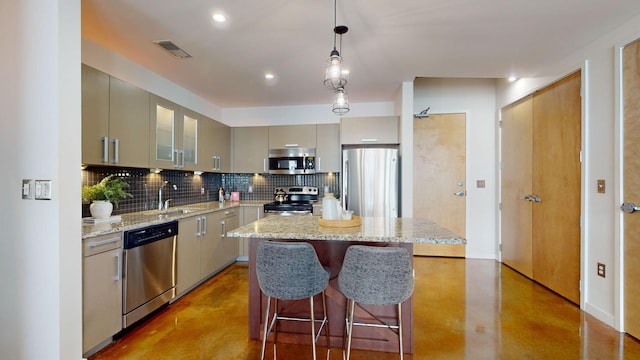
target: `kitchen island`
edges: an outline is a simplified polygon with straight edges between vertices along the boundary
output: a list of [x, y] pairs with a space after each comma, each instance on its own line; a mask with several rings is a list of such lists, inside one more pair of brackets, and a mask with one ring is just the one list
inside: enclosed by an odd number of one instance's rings
[[[341, 347], [343, 338], [346, 300], [338, 290], [337, 279], [346, 250], [351, 245], [360, 244], [372, 246], [397, 246], [405, 248], [413, 254], [413, 243], [448, 244], [466, 244], [466, 240], [443, 227], [427, 219], [413, 218], [361, 218], [361, 224], [353, 227], [329, 227], [318, 225], [318, 216], [270, 216], [228, 232], [227, 237], [250, 238], [249, 249], [249, 338], [259, 340], [266, 301], [259, 288], [255, 271], [256, 247], [259, 241], [269, 240], [292, 241], [306, 241], [313, 245], [322, 264], [330, 270], [330, 281], [326, 293], [331, 343], [331, 347]], [[397, 334], [385, 328], [359, 328], [354, 330], [353, 348], [397, 352], [398, 346]], [[309, 343], [308, 324], [297, 322], [283, 323], [279, 329], [278, 342]], [[384, 307], [364, 305], [356, 307], [356, 316], [362, 319], [373, 318], [395, 325], [395, 308], [391, 306]], [[404, 352], [413, 353], [413, 296], [403, 303], [402, 312], [404, 327]], [[281, 302], [281, 311], [308, 317], [308, 304], [305, 300], [295, 302]], [[321, 308], [320, 296], [317, 304], [316, 308]], [[321, 337], [319, 345], [324, 345]]]

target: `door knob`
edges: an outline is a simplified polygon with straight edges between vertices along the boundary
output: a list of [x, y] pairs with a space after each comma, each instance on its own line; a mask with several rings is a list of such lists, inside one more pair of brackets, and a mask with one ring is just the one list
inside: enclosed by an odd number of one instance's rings
[[465, 192], [464, 190], [460, 190], [460, 191], [454, 193], [455, 196], [461, 197], [465, 196]]
[[532, 202], [540, 202], [542, 201], [541, 198], [535, 195], [529, 194], [531, 195], [526, 195], [523, 199]]
[[636, 211], [640, 211], [640, 206], [637, 206], [633, 203], [629, 202], [626, 202], [621, 205], [621, 210], [628, 213], [632, 213]]

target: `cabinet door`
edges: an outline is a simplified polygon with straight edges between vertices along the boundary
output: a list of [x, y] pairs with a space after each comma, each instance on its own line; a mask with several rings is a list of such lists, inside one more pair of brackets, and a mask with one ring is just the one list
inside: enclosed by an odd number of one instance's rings
[[115, 78], [110, 77], [109, 106], [109, 128], [111, 163], [121, 166], [140, 167], [149, 167], [149, 93], [137, 87]]
[[301, 148], [316, 148], [316, 125], [288, 125], [284, 126], [269, 126], [269, 149]]
[[228, 231], [235, 229], [239, 226], [239, 214], [238, 212], [239, 208], [232, 208], [219, 213], [219, 219], [216, 224], [217, 228], [217, 236], [219, 237], [219, 241], [217, 250], [215, 253], [216, 259], [215, 261], [217, 270], [219, 270], [235, 260], [238, 256], [238, 238], [230, 238], [226, 236]]
[[178, 129], [177, 113], [178, 105], [152, 94], [150, 98], [150, 137], [149, 166], [158, 168], [171, 169], [177, 167], [178, 163], [177, 153], [178, 145], [176, 142], [178, 139], [175, 135]]
[[176, 260], [176, 293], [179, 295], [186, 291], [201, 279], [200, 258], [200, 229], [202, 225], [201, 217], [193, 217], [179, 220], [179, 229], [177, 241]]
[[207, 118], [203, 118], [201, 122], [199, 134], [200, 141], [198, 142], [199, 152], [201, 155], [198, 165], [199, 170], [209, 172], [230, 172], [231, 168], [231, 162], [230, 158], [231, 148], [231, 128], [214, 120]]
[[[248, 206], [246, 207], [242, 207], [241, 216], [240, 226], [243, 226], [253, 222], [263, 217], [263, 206]], [[238, 249], [240, 257], [248, 257], [249, 252], [248, 249], [249, 238], [239, 238], [239, 245]]]
[[265, 173], [266, 160], [268, 156], [268, 127], [238, 127], [233, 129], [233, 171], [236, 173]]
[[117, 333], [122, 329], [122, 267], [121, 262], [122, 248], [118, 248], [83, 258], [83, 353], [85, 353]]
[[186, 170], [199, 170], [198, 165], [201, 160], [198, 152], [200, 139], [200, 128], [202, 116], [194, 112], [184, 108], [180, 108], [179, 115], [179, 119], [178, 123], [181, 123], [182, 133], [176, 132], [176, 135], [181, 137], [181, 147], [178, 148], [179, 152], [179, 159], [181, 162], [180, 168]]
[[399, 117], [391, 116], [393, 117], [365, 117], [341, 118], [341, 144], [399, 144], [398, 130], [399, 124]]
[[88, 66], [82, 64], [82, 162], [85, 164], [91, 164], [96, 165], [108, 163], [108, 149], [104, 148], [109, 144], [108, 140], [109, 132], [109, 75]]
[[201, 248], [200, 259], [200, 273], [202, 279], [217, 271], [216, 254], [219, 246], [220, 238], [218, 230], [218, 223], [220, 218], [218, 213], [212, 213], [201, 217], [203, 222], [202, 225], [202, 231], [200, 239]]
[[340, 133], [340, 124], [319, 124], [317, 127], [317, 135], [316, 162], [317, 166], [316, 171], [325, 173], [328, 172], [341, 172], [341, 156]]

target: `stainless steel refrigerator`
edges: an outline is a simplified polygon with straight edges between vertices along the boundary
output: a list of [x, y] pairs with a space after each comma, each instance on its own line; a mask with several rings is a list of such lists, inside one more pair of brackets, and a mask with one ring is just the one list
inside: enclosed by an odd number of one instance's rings
[[359, 147], [357, 148], [344, 148], [342, 154], [342, 191], [341, 198], [343, 208], [354, 211], [354, 215], [372, 217], [399, 217], [399, 163], [398, 150], [395, 146], [391, 148], [371, 147]]

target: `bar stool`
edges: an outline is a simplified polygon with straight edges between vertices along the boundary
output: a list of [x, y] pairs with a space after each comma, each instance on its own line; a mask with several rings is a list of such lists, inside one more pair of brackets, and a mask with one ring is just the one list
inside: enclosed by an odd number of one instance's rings
[[[362, 326], [380, 326], [398, 330], [400, 359], [403, 359], [402, 313], [401, 304], [412, 295], [414, 286], [412, 259], [407, 249], [396, 247], [384, 247], [353, 245], [347, 249], [341, 270], [338, 277], [338, 282], [340, 290], [347, 299], [346, 334], [347, 338], [346, 353], [346, 359], [349, 360], [350, 354], [353, 330], [353, 325]], [[356, 303], [372, 305], [397, 305], [397, 325], [363, 323], [354, 321], [354, 311]]]
[[[327, 340], [327, 347], [329, 347], [328, 323], [324, 290], [327, 288], [330, 274], [321, 264], [314, 249], [309, 243], [301, 242], [289, 242], [263, 241], [257, 244], [256, 267], [256, 272], [260, 289], [267, 296], [267, 300], [261, 358], [264, 360], [267, 338], [277, 320], [310, 321], [312, 341], [313, 359], [316, 360], [316, 343], [324, 327]], [[310, 318], [297, 318], [278, 315], [278, 299], [285, 300], [299, 300], [309, 297], [310, 313]], [[314, 320], [314, 296], [322, 292], [323, 320]], [[275, 298], [273, 319], [269, 320], [271, 298]], [[316, 334], [316, 322], [321, 324]], [[274, 333], [277, 339], [277, 326]]]

